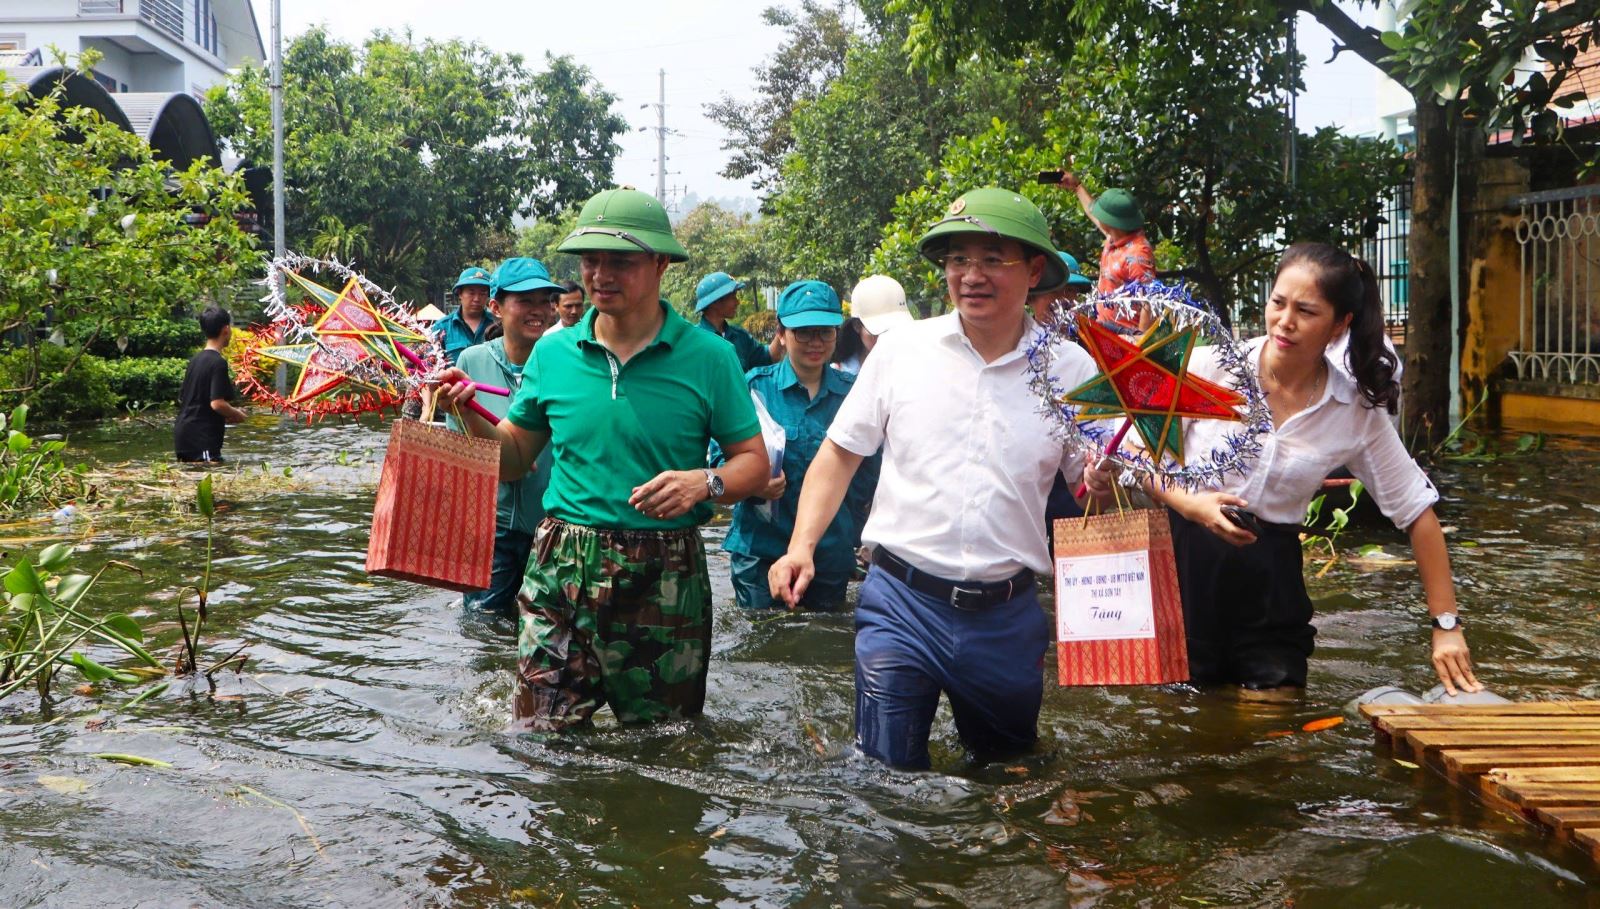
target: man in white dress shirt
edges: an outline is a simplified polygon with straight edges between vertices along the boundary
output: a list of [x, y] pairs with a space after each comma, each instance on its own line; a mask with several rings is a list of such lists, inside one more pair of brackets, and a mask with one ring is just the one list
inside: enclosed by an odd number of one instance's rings
[[[1049, 573], [1052, 564], [1042, 531], [1047, 494], [1058, 469], [1075, 483], [1082, 471], [1081, 459], [1056, 440], [1030, 383], [1028, 351], [1037, 330], [1024, 308], [1030, 291], [1059, 287], [1068, 279], [1041, 212], [1020, 194], [988, 187], [961, 196], [920, 241], [920, 253], [943, 268], [954, 313], [905, 325], [879, 339], [806, 475], [788, 554], [774, 564], [769, 575], [773, 596], [795, 604], [813, 577], [812, 553], [860, 461], [883, 448], [882, 472], [863, 539], [873, 550], [873, 564], [863, 585], [856, 617], [856, 735], [861, 751], [893, 767], [928, 768], [928, 738], [941, 692], [949, 697], [959, 737], [974, 756], [998, 756], [1028, 749], [1036, 740], [1043, 684], [1042, 661], [1051, 637], [1049, 622], [1036, 597], [1035, 573]], [[1061, 388], [1073, 388], [1096, 374], [1092, 359], [1075, 345], [1057, 345], [1051, 371]]]
[[586, 311], [583, 287], [576, 282], [570, 280], [562, 282], [562, 291], [556, 302], [557, 321], [544, 332], [544, 336], [555, 334], [578, 323]]

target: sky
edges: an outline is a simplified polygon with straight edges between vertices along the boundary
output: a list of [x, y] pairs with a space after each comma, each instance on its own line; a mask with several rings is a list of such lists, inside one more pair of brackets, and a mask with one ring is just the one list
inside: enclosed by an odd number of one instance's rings
[[[703, 115], [703, 105], [726, 93], [744, 101], [754, 97], [754, 70], [781, 40], [783, 32], [762, 22], [761, 10], [775, 0], [697, 0], [693, 2], [610, 0], [600, 7], [581, 2], [490, 0], [281, 0], [286, 40], [319, 23], [340, 39], [357, 42], [376, 29], [409, 30], [418, 38], [477, 40], [498, 51], [515, 51], [536, 62], [547, 52], [570, 55], [590, 69], [598, 81], [619, 99], [614, 109], [630, 122], [615, 169], [615, 180], [653, 192], [656, 182], [658, 71], [666, 69], [666, 125], [675, 132], [667, 139], [669, 199], [691, 191], [703, 198], [756, 196], [746, 181], [732, 181], [718, 175], [729, 155], [721, 149], [722, 130]], [[1308, 16], [1300, 16], [1299, 42], [1308, 60], [1307, 92], [1298, 101], [1298, 123], [1303, 130], [1331, 124], [1359, 134], [1376, 130], [1374, 69], [1348, 52], [1328, 66], [1332, 37]], [[265, 42], [270, 42], [270, 0], [252, 0]]]

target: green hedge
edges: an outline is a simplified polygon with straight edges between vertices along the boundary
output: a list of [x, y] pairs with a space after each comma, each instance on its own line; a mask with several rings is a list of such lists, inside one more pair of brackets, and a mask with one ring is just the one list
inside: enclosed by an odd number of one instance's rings
[[124, 406], [156, 405], [161, 406], [176, 404], [187, 365], [187, 359], [178, 357], [153, 357], [149, 358], [126, 358], [102, 361], [102, 367], [106, 372], [110, 387]]
[[[32, 356], [26, 348], [9, 350], [0, 356], [0, 411], [9, 412], [26, 398], [35, 421], [46, 421], [100, 417], [117, 411], [121, 400], [110, 386], [106, 362], [90, 354], [82, 355], [65, 380], [49, 386], [29, 399], [26, 391], [12, 391], [32, 384]], [[76, 349], [45, 343], [38, 347], [40, 385], [59, 375], [76, 354]]]
[[127, 340], [126, 349], [118, 349], [116, 336], [101, 336], [88, 348], [91, 354], [109, 360], [122, 357], [155, 358], [189, 358], [204, 345], [205, 339], [196, 319], [191, 316], [180, 319], [168, 318], [154, 318], [144, 319], [127, 325], [120, 335]]

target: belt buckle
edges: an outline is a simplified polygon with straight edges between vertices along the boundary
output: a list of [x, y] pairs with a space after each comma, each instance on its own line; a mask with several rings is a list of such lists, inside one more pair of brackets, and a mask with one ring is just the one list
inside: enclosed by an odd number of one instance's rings
[[[965, 611], [980, 611], [987, 604], [983, 589], [964, 588], [958, 585], [952, 585], [949, 603], [954, 608]], [[965, 605], [964, 598], [971, 598], [971, 605]]]

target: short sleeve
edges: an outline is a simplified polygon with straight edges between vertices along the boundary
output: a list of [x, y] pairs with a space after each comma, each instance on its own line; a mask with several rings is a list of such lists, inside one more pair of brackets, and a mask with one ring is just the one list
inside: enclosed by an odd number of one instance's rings
[[1365, 411], [1364, 442], [1346, 464], [1353, 475], [1366, 486], [1383, 513], [1402, 531], [1408, 530], [1423, 512], [1438, 501], [1439, 496], [1426, 474], [1406, 449], [1385, 411], [1359, 403], [1351, 406], [1360, 407]]
[[708, 359], [707, 391], [710, 408], [710, 436], [724, 448], [758, 435], [760, 427], [746, 381], [733, 346], [729, 344], [715, 345], [715, 355]]
[[890, 407], [889, 393], [891, 386], [889, 375], [898, 345], [895, 338], [887, 337], [881, 339], [871, 355], [865, 359], [851, 389], [829, 427], [827, 438], [848, 452], [864, 457], [871, 456], [880, 450], [885, 438]]
[[513, 424], [524, 430], [532, 432], [548, 432], [550, 428], [547, 412], [539, 396], [539, 352], [535, 344], [535, 349], [530, 355], [523, 369], [521, 384], [508, 410], [507, 417]]
[[213, 362], [208, 382], [209, 388], [208, 401], [223, 400], [231, 402], [234, 398], [236, 393], [235, 388], [230, 378], [226, 361], [219, 355]]

